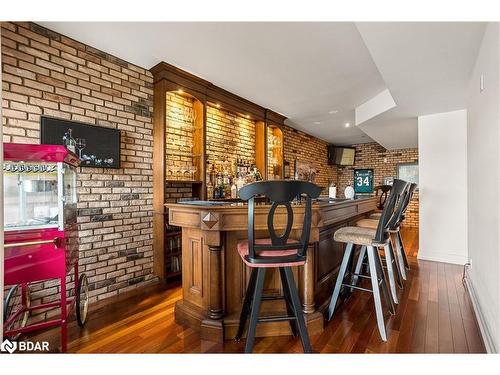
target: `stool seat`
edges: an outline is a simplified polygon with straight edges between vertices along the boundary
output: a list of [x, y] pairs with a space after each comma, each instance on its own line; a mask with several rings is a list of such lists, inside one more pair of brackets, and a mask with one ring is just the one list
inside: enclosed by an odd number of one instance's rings
[[381, 215], [381, 212], [376, 212], [372, 214], [371, 214], [369, 218], [372, 219], [380, 219]]
[[[237, 250], [240, 256], [245, 264], [250, 267], [281, 267], [300, 266], [305, 264], [305, 260], [292, 262], [275, 263], [253, 263], [248, 261], [249, 248], [248, 244], [248, 240], [238, 242], [237, 246]], [[278, 257], [293, 256], [297, 254], [297, 249], [293, 249], [289, 250], [256, 250], [256, 255], [263, 258], [268, 257], [274, 258]], [[264, 239], [255, 239], [255, 245], [272, 245], [272, 241], [269, 237]], [[288, 239], [287, 244], [297, 244], [300, 242], [292, 239]]]
[[362, 219], [358, 221], [357, 220], [356, 225], [359, 227], [372, 229], [376, 229], [378, 225], [379, 221], [380, 220], [374, 219]]
[[375, 241], [376, 231], [375, 229], [366, 228], [358, 227], [344, 227], [337, 230], [334, 234], [334, 240], [338, 242], [350, 243], [358, 245], [373, 246], [379, 246], [384, 245]]

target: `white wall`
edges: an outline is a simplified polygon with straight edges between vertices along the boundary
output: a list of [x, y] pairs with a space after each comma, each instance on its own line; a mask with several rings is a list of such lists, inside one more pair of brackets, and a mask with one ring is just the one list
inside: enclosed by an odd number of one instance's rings
[[419, 245], [418, 259], [423, 259], [450, 263], [463, 264], [467, 262], [467, 138], [467, 110], [460, 110], [451, 112], [422, 116], [418, 117], [419, 171], [419, 198], [420, 202]]
[[[499, 94], [500, 86], [499, 74], [500, 66], [500, 40], [498, 23], [489, 23], [486, 29], [469, 85], [468, 116], [468, 237], [469, 257], [472, 265], [468, 273], [471, 293], [476, 306], [477, 315], [483, 326], [483, 335], [494, 352], [500, 350], [500, 331], [499, 327], [500, 313], [499, 307], [500, 239], [500, 188], [500, 123], [499, 110], [500, 98]], [[484, 90], [480, 92], [480, 75], [484, 75]]]

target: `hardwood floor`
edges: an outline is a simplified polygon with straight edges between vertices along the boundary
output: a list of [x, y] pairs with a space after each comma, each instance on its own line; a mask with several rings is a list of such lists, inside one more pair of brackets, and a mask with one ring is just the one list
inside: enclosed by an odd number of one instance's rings
[[[462, 267], [448, 264], [425, 261], [419, 261], [414, 257], [418, 251], [418, 232], [413, 229], [404, 229], [403, 236], [411, 265], [410, 275], [404, 289], [400, 291], [400, 303], [394, 316], [386, 315], [388, 342], [381, 342], [378, 332], [371, 294], [356, 292], [339, 308], [331, 322], [326, 322], [324, 332], [310, 337], [314, 351], [322, 353], [484, 353], [485, 351], [469, 297], [462, 284]], [[180, 287], [166, 288], [160, 285], [143, 289], [141, 293], [128, 298], [122, 298], [93, 312], [85, 328], [81, 330], [73, 320], [69, 328], [69, 352], [82, 353], [242, 353], [246, 343], [230, 341], [220, 344], [201, 340], [197, 332], [176, 324], [174, 320], [174, 303], [182, 297]], [[299, 340], [290, 336], [255, 339], [254, 353], [302, 353], [302, 348]], [[51, 349], [59, 346], [59, 330], [51, 330], [35, 336], [40, 340], [49, 340]]]

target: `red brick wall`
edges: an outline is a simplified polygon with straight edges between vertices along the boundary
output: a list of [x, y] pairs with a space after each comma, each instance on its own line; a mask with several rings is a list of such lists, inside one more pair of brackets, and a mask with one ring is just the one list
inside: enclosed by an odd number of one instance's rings
[[294, 174], [294, 161], [297, 159], [309, 162], [317, 169], [316, 183], [326, 188], [330, 180], [337, 181], [337, 167], [328, 165], [328, 160], [327, 147], [328, 143], [303, 132], [284, 125], [283, 129], [284, 137], [284, 159], [290, 162], [291, 177], [293, 178]]
[[[149, 71], [31, 23], [2, 23], [3, 119], [3, 142], [39, 143], [39, 121], [41, 115], [63, 118], [121, 130], [121, 169], [79, 168], [78, 174], [80, 249], [80, 267], [89, 276], [92, 302], [150, 283], [154, 278], [152, 271], [152, 145], [153, 78]], [[44, 290], [42, 285], [34, 286], [33, 299], [51, 300], [57, 296], [58, 286], [51, 282], [47, 282]]]
[[[418, 149], [387, 150], [377, 143], [368, 143], [364, 144], [352, 145], [356, 148], [355, 165], [351, 167], [339, 167], [337, 183], [338, 189], [338, 194], [342, 197], [345, 187], [349, 184], [353, 185], [353, 173], [356, 168], [374, 168], [374, 187], [383, 183], [384, 177], [397, 177], [397, 164], [418, 162]], [[418, 227], [419, 195], [417, 189], [407, 211], [405, 225], [414, 227]]]

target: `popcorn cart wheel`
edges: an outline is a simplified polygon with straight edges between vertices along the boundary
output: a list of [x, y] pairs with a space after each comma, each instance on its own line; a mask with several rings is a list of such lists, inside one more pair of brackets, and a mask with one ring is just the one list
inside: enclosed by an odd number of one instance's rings
[[[7, 321], [13, 316], [19, 306], [25, 305], [26, 307], [25, 311], [12, 320], [10, 324], [3, 329], [7, 330], [11, 330], [25, 327], [28, 321], [30, 314], [29, 306], [31, 306], [30, 295], [30, 290], [27, 284], [25, 285], [18, 284], [11, 287], [8, 292], [4, 300], [3, 313], [4, 320]], [[18, 333], [10, 337], [13, 340], [17, 340], [22, 333]]]
[[78, 324], [81, 328], [84, 326], [87, 320], [88, 313], [89, 295], [89, 288], [87, 276], [84, 274], [82, 274], [79, 279], [77, 288], [76, 301], [76, 316]]
[[[4, 284], [12, 287], [7, 294], [3, 337], [19, 339], [21, 334], [57, 326], [61, 327], [61, 352], [67, 352], [67, 329], [68, 317], [74, 308], [78, 325], [82, 327], [87, 320], [89, 300], [89, 284], [85, 274], [80, 274], [78, 269], [79, 245], [77, 214], [76, 168], [80, 162], [77, 156], [63, 146], [51, 145], [35, 145], [4, 143], [4, 178]], [[35, 305], [30, 299], [29, 284], [49, 281], [56, 281], [59, 286], [60, 298]], [[30, 323], [29, 318], [34, 310], [59, 309], [59, 314], [53, 319]], [[73, 272], [74, 283], [72, 292], [68, 297], [67, 276]]]

